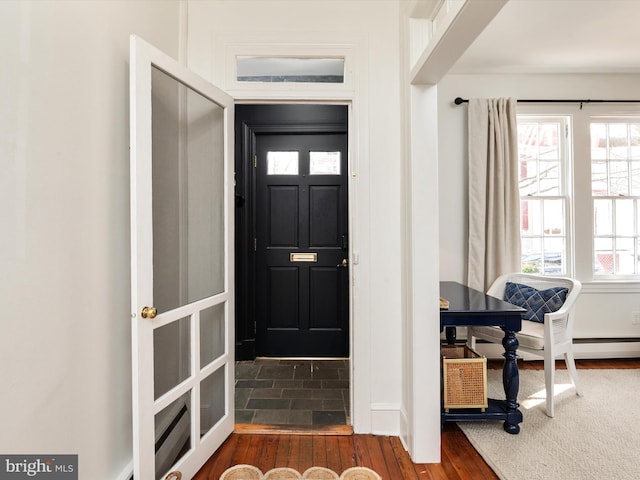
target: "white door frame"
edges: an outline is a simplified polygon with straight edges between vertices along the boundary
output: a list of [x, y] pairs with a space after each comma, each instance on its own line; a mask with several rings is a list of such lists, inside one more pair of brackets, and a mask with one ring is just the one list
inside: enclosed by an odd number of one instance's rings
[[[291, 40], [275, 41], [273, 37], [263, 38], [258, 34], [252, 39], [250, 35], [229, 33], [216, 38], [213, 57], [219, 61], [209, 65], [211, 78], [233, 96], [236, 104], [318, 104], [347, 105], [349, 110], [348, 122], [349, 192], [349, 241], [350, 349], [350, 385], [352, 426], [355, 432], [369, 433], [374, 431], [377, 417], [386, 423], [387, 405], [373, 406], [371, 402], [371, 379], [370, 360], [371, 356], [369, 311], [371, 307], [370, 290], [367, 285], [370, 274], [371, 266], [367, 260], [370, 254], [368, 234], [371, 214], [368, 200], [370, 188], [369, 165], [360, 159], [366, 159], [369, 146], [367, 80], [368, 76], [367, 39], [360, 35], [350, 35], [341, 42], [327, 44], [317, 38], [306, 38], [291, 44]], [[316, 84], [312, 83], [292, 84], [238, 82], [236, 78], [236, 56], [242, 56], [343, 57], [345, 61], [345, 80], [343, 84]]]

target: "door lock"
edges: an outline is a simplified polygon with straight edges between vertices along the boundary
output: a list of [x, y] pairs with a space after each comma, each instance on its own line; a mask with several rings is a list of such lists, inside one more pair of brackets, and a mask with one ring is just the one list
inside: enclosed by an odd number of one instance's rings
[[339, 267], [346, 268], [348, 265], [348, 259], [344, 258], [341, 263], [337, 265], [337, 268], [341, 268]]

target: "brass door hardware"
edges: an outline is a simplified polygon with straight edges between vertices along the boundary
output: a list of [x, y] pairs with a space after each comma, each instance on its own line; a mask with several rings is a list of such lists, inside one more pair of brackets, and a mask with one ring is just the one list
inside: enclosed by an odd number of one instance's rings
[[316, 253], [290, 253], [290, 262], [317, 262], [318, 260], [318, 254]]
[[156, 317], [157, 313], [157, 309], [154, 307], [144, 307], [141, 312], [141, 317], [146, 318], [152, 319]]

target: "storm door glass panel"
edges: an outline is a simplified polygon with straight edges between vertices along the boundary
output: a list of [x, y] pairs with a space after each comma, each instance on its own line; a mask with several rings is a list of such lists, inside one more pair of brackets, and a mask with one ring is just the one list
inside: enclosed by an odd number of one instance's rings
[[153, 165], [152, 180], [153, 202], [153, 296], [156, 308], [161, 313], [224, 291], [224, 205], [223, 108], [207, 99], [156, 68], [152, 68], [152, 146]]
[[158, 328], [154, 330], [154, 398], [156, 399], [163, 395], [189, 377], [190, 373], [190, 317], [186, 317]]
[[225, 387], [226, 383], [225, 378], [225, 368], [221, 367], [206, 378], [201, 382], [200, 395], [200, 412], [201, 416], [200, 427], [201, 436], [203, 436], [225, 415]]
[[204, 310], [200, 312], [200, 367], [203, 368], [210, 363], [224, 354], [225, 338], [224, 320], [225, 318], [225, 308], [224, 304], [219, 304]]
[[191, 391], [188, 391], [161, 411], [155, 415], [154, 423], [155, 425], [155, 476], [156, 480], [164, 478], [171, 466], [178, 462], [191, 448], [191, 437], [190, 433], [191, 415], [190, 409], [191, 397]]
[[327, 152], [311, 151], [309, 154], [309, 175], [341, 175], [341, 152], [337, 151], [333, 152]]

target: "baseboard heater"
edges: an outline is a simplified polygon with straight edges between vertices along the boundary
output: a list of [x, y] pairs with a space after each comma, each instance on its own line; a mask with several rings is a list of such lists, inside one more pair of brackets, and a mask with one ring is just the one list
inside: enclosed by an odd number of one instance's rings
[[[573, 351], [575, 359], [604, 359], [627, 358], [640, 358], [640, 338], [636, 337], [617, 337], [613, 338], [574, 338], [573, 343]], [[489, 358], [501, 358], [504, 351], [502, 345], [494, 343], [478, 340], [476, 344], [476, 350], [480, 353], [485, 355]], [[523, 360], [529, 360], [538, 359], [538, 357], [526, 352], [519, 352]]]
[[181, 405], [175, 405], [168, 414], [163, 422], [159, 422], [164, 425], [157, 433], [155, 448], [156, 458], [156, 476], [168, 470], [180, 459], [184, 452], [186, 446], [188, 445], [190, 436], [190, 426], [189, 411], [185, 403]]
[[640, 337], [615, 337], [613, 338], [574, 338], [573, 341], [574, 344], [581, 344], [604, 343], [640, 343]]
[[[574, 338], [573, 341], [574, 344], [595, 344], [618, 343], [640, 343], [640, 337], [615, 337], [611, 338]], [[455, 343], [458, 344], [465, 344], [467, 339], [457, 339]], [[477, 339], [477, 343], [487, 344], [492, 343], [482, 339]]]
[[177, 414], [162, 434], [155, 444], [155, 453], [157, 454], [160, 449], [165, 443], [169, 437], [175, 430], [180, 421], [183, 417], [188, 411], [186, 405], [183, 405]]

